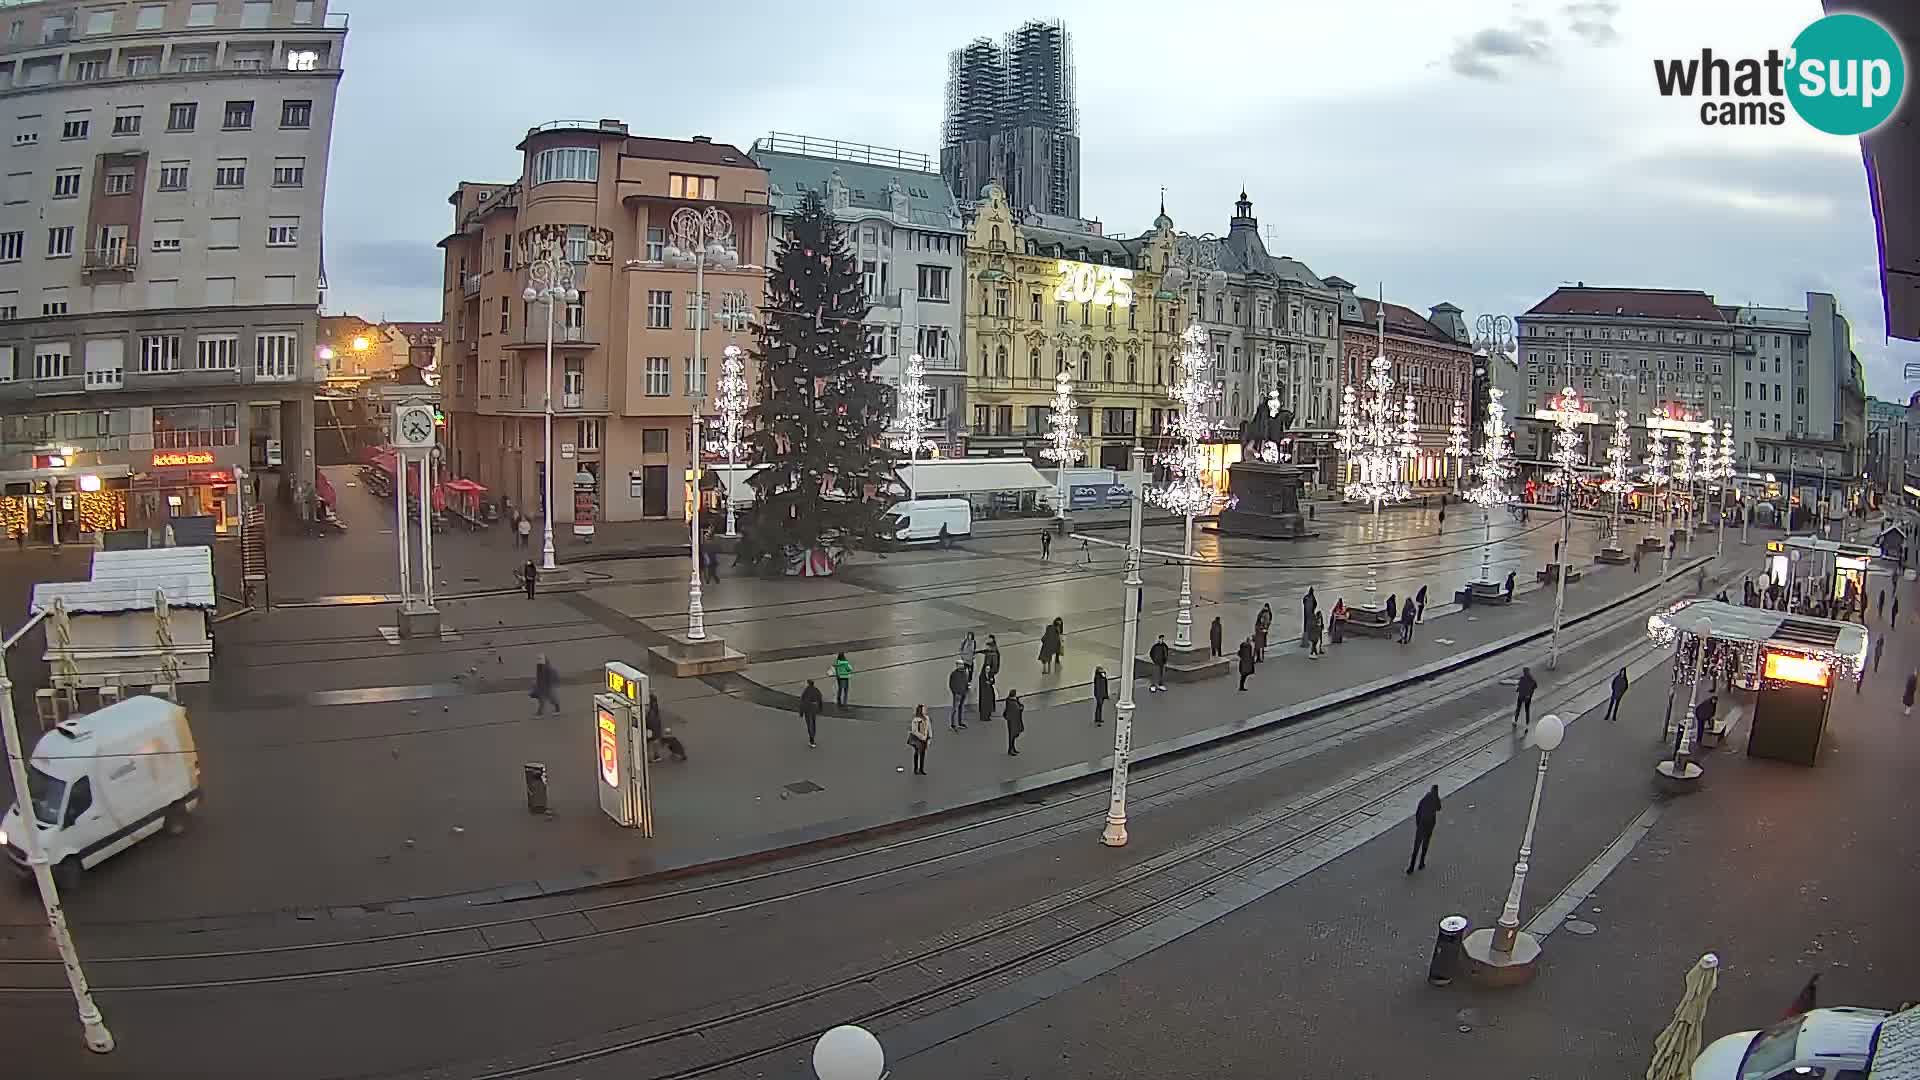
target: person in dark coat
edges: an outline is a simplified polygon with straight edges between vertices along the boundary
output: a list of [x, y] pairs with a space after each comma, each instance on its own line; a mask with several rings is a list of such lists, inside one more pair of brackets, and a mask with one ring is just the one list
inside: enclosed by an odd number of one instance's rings
[[1428, 587], [1423, 584], [1417, 591], [1413, 601], [1416, 611], [1415, 622], [1424, 623], [1424, 611], [1427, 601]]
[[1506, 577], [1504, 583], [1504, 592], [1505, 598], [1509, 603], [1512, 601], [1515, 589], [1515, 574], [1511, 570]]
[[1911, 673], [1906, 681], [1902, 699], [1903, 703], [1903, 714], [1910, 717], [1916, 694], [1916, 690], [1920, 685], [1920, 672]]
[[1326, 622], [1324, 614], [1316, 610], [1313, 614], [1309, 629], [1309, 654], [1311, 658], [1318, 659], [1326, 654], [1325, 641]]
[[660, 760], [665, 729], [657, 694], [650, 694], [645, 710], [645, 725], [647, 733], [647, 742], [649, 753], [649, 761], [656, 762]]
[[1052, 543], [1050, 531], [1043, 531], [1041, 535], [1041, 557], [1043, 561], [1050, 559], [1050, 552]]
[[1878, 592], [1876, 602], [1876, 618], [1883, 618], [1885, 614], [1886, 598], [1886, 594], [1884, 588]]
[[1629, 679], [1626, 667], [1622, 666], [1616, 673], [1612, 680], [1606, 718], [1610, 721], [1617, 721], [1620, 704], [1629, 688]]
[[1051, 673], [1060, 651], [1060, 643], [1054, 626], [1050, 624], [1043, 632], [1039, 647], [1038, 658], [1040, 662], [1042, 673]]
[[1255, 656], [1251, 638], [1242, 642], [1238, 650], [1239, 690], [1243, 692], [1247, 690], [1246, 681], [1254, 672]]
[[[1302, 628], [1301, 642], [1302, 646], [1308, 646], [1309, 630], [1313, 614], [1318, 608], [1318, 600], [1311, 585], [1303, 597]], [[1263, 652], [1260, 658], [1264, 658]]]
[[959, 730], [965, 727], [963, 712], [966, 699], [971, 689], [966, 666], [957, 661], [949, 677], [949, 688], [952, 699], [949, 716], [950, 730]]
[[1266, 646], [1271, 629], [1273, 615], [1270, 604], [1263, 604], [1255, 619], [1253, 640], [1256, 662], [1264, 662]]
[[812, 679], [808, 679], [805, 687], [799, 697], [799, 712], [805, 724], [810, 748], [817, 745], [817, 721], [824, 704], [824, 697]]
[[1008, 755], [1018, 756], [1017, 740], [1024, 731], [1024, 703], [1018, 696], [1017, 691], [1010, 689], [1003, 706], [1008, 740]]
[[532, 689], [529, 695], [537, 701], [536, 716], [543, 715], [546, 707], [550, 704], [557, 715], [561, 710], [557, 697], [557, 673], [545, 654], [541, 654], [537, 661]]
[[1417, 617], [1417, 608], [1415, 602], [1410, 599], [1402, 609], [1400, 621], [1400, 634], [1399, 639], [1401, 644], [1408, 644], [1412, 641], [1414, 623]]
[[1156, 641], [1149, 651], [1149, 657], [1153, 667], [1153, 678], [1149, 687], [1150, 692], [1162, 692], [1166, 690], [1165, 678], [1166, 668], [1169, 658], [1169, 649], [1163, 635], [1159, 635]]
[[1695, 727], [1694, 746], [1704, 750], [1704, 737], [1714, 718], [1718, 707], [1717, 695], [1711, 694], [1696, 705], [1693, 718]]
[[1417, 805], [1415, 816], [1415, 836], [1412, 851], [1406, 873], [1410, 875], [1417, 869], [1424, 869], [1425, 861], [1442, 803], [1436, 783], [1430, 788]]
[[1520, 724], [1522, 711], [1525, 710], [1527, 726], [1531, 727], [1531, 701], [1538, 684], [1532, 675], [1529, 667], [1523, 667], [1517, 686], [1516, 704], [1512, 722], [1516, 727]]
[[990, 673], [992, 678], [996, 680], [1001, 667], [1002, 659], [996, 636], [990, 633], [982, 652], [982, 663], [986, 671]]
[[1209, 628], [1210, 657], [1219, 657], [1223, 655], [1223, 625], [1219, 616], [1214, 616]]
[[978, 676], [978, 699], [979, 721], [988, 722], [993, 720], [996, 706], [996, 690], [994, 673], [991, 665], [983, 663]]
[[1884, 636], [1880, 636], [1875, 639], [1873, 654], [1873, 669], [1876, 673], [1879, 666], [1882, 653], [1884, 649], [1885, 640]]
[[1633, 554], [1633, 570], [1637, 575], [1641, 570], [1642, 558], [1644, 549], [1640, 546], [1636, 544]]
[[[528, 559], [522, 568], [523, 584], [525, 594], [528, 599], [535, 599], [537, 586], [537, 568], [534, 561]], [[1896, 601], [1896, 616], [1897, 614], [1897, 599]]]
[[1110, 696], [1110, 690], [1108, 677], [1103, 667], [1096, 667], [1093, 677], [1092, 685], [1094, 706], [1093, 724], [1098, 727], [1103, 724], [1103, 711], [1106, 703]]
[[1387, 621], [1389, 624], [1397, 622], [1399, 617], [1399, 612], [1398, 599], [1396, 594], [1389, 594], [1385, 606]]

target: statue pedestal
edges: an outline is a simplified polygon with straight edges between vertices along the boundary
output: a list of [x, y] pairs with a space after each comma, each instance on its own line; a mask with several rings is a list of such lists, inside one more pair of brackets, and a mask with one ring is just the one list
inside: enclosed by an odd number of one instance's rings
[[1229, 506], [1218, 515], [1215, 531], [1224, 535], [1293, 540], [1318, 536], [1308, 526], [1299, 504], [1303, 482], [1301, 469], [1289, 464], [1254, 461], [1241, 461], [1230, 466], [1228, 484]]

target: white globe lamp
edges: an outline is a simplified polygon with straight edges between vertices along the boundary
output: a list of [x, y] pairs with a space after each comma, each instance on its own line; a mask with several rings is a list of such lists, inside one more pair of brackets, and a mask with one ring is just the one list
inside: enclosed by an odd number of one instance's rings
[[885, 1057], [883, 1048], [875, 1036], [864, 1028], [853, 1025], [842, 1025], [825, 1032], [816, 1043], [812, 1055], [813, 1068], [818, 1080], [882, 1080], [885, 1074]]

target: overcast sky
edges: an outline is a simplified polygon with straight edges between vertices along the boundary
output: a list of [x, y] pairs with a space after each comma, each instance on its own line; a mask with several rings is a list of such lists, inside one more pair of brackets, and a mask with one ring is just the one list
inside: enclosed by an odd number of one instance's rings
[[1850, 321], [1875, 395], [1902, 397], [1901, 362], [1920, 361], [1920, 346], [1885, 338], [1871, 213], [1857, 141], [1818, 134], [1790, 115], [1785, 128], [1704, 128], [1693, 105], [1654, 92], [1651, 57], [1782, 50], [1821, 10], [1815, 0], [1347, 0], [1327, 5], [1053, 0], [1051, 7], [987, 0], [952, 6], [851, 0], [808, 10], [762, 0], [715, 7], [644, 0], [573, 0], [547, 5], [480, 0], [340, 0], [352, 18], [328, 185], [328, 309], [387, 319], [438, 320], [442, 252], [455, 182], [517, 176], [515, 144], [528, 126], [555, 119], [622, 118], [636, 134], [713, 137], [745, 148], [770, 129], [937, 153], [947, 51], [978, 35], [998, 36], [1026, 17], [1064, 17], [1074, 37], [1083, 155], [1082, 210], [1119, 234], [1148, 227], [1162, 188], [1179, 229], [1222, 232], [1243, 184], [1274, 250], [1421, 310], [1447, 299], [1468, 312], [1521, 313], [1561, 283], [1704, 289], [1722, 302], [1803, 307], [1807, 290], [1834, 292]]

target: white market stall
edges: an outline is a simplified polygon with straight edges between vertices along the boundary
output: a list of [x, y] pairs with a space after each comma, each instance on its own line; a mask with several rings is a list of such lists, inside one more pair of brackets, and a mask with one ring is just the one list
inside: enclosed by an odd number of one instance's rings
[[48, 611], [45, 660], [50, 664], [55, 688], [70, 689], [112, 687], [127, 693], [143, 692], [150, 686], [209, 681], [213, 646], [211, 623], [217, 607], [211, 550], [201, 545], [125, 551], [95, 551], [89, 581], [42, 583], [34, 586], [33, 609]]
[[1055, 487], [1028, 459], [1017, 457], [935, 459], [897, 470], [901, 481], [913, 485], [910, 497], [915, 499], [966, 498], [973, 506], [975, 519], [1050, 512], [1050, 499]]

